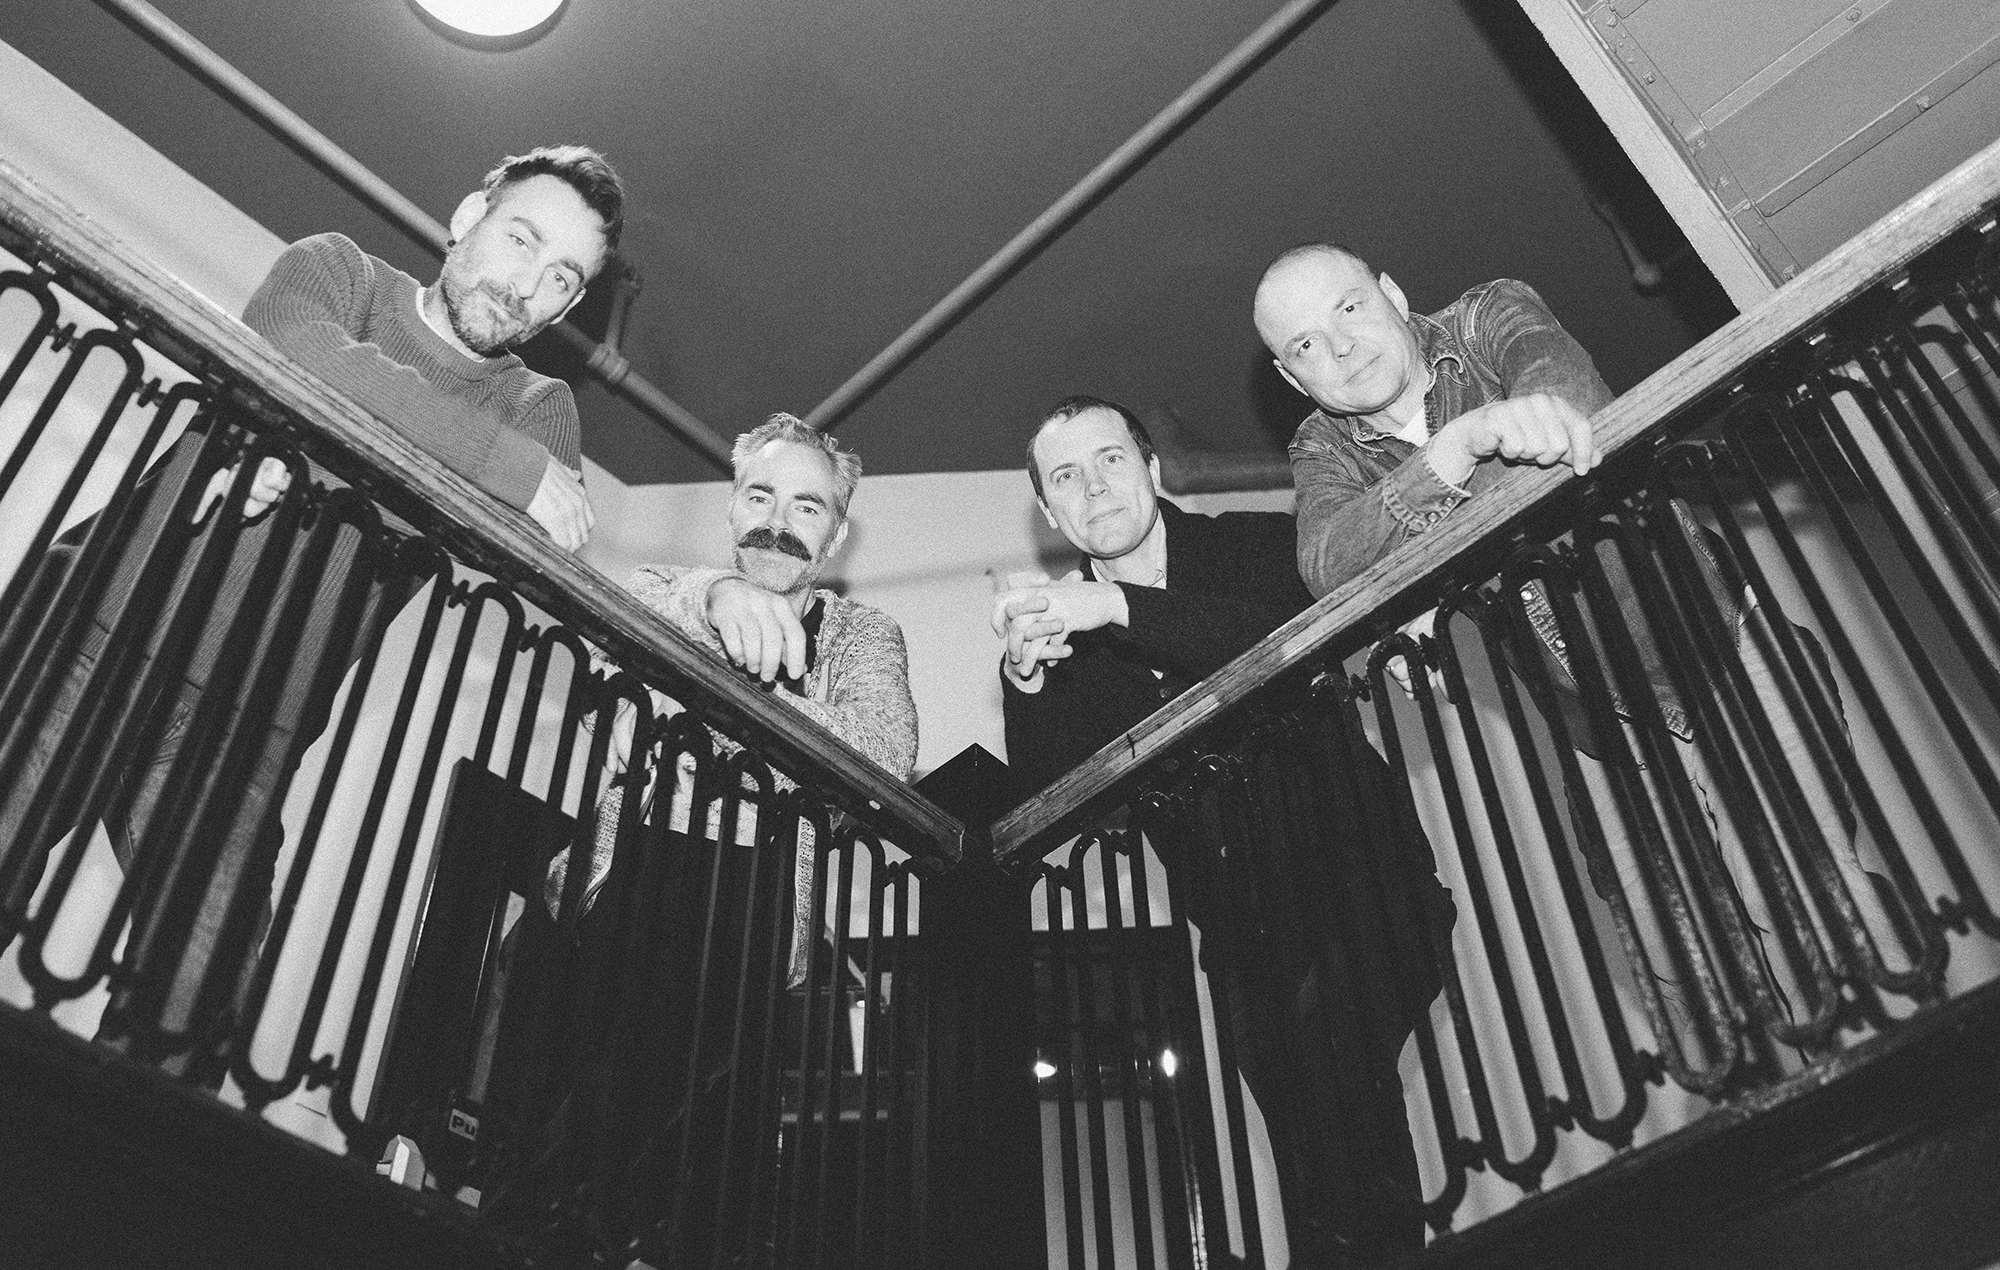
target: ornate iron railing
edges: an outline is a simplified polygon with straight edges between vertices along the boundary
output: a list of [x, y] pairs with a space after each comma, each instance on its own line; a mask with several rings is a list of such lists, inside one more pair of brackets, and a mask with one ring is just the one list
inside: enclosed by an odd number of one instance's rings
[[[926, 992], [953, 954], [914, 920], [921, 886], [962, 871], [963, 826], [855, 751], [756, 688], [385, 427], [298, 371], [261, 340], [0, 164], [0, 944], [13, 945], [6, 1024], [43, 1016], [372, 1166], [378, 1161], [475, 1221], [501, 1224], [557, 1257], [665, 1264], [927, 1264], [951, 1236], [936, 1175], [954, 1168], [931, 1103], [967, 1097], [933, 1043]], [[291, 488], [267, 513], [240, 512], [260, 459], [290, 468]]]
[[[959, 823], [729, 673], [630, 599], [18, 176], [0, 168], [0, 444], [0, 931], [16, 949], [15, 1012], [45, 1016], [369, 1163], [413, 1141], [444, 1198], [562, 1258], [689, 1264], [966, 1264], [1004, 1260], [1193, 1265], [1294, 1254], [1389, 1257], [1730, 1105], [1823, 1082], [1855, 1045], [1994, 976], [2000, 729], [1995, 263], [2000, 157], [1987, 155], [1612, 406], [1597, 420], [1612, 457], [1587, 483], [1528, 472], [1325, 601], [992, 829], [999, 872]], [[292, 491], [265, 517], [231, 515], [264, 455], [293, 468]], [[1407, 699], [1385, 677], [1395, 655], [1416, 667]], [[216, 472], [233, 474], [220, 506], [200, 506]], [[1436, 608], [1433, 636], [1396, 631]]]

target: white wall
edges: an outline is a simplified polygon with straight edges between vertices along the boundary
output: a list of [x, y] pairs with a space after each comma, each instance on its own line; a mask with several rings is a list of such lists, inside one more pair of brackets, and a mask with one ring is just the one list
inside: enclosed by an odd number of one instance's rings
[[103, 225], [228, 312], [239, 313], [284, 246], [282, 240], [174, 164], [11, 46], [0, 45], [0, 158]]

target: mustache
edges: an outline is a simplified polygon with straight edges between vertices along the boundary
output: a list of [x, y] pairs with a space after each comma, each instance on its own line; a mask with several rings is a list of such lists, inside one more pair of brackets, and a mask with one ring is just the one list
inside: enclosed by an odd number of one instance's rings
[[769, 527], [759, 527], [747, 532], [735, 545], [741, 549], [758, 549], [775, 550], [810, 563], [813, 558], [812, 553], [798, 537], [786, 530], [775, 530]]

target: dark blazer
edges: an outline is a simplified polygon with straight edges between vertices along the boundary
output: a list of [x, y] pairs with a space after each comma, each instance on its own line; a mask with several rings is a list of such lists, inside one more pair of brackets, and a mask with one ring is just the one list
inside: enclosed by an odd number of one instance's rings
[[[1248, 787], [1263, 791], [1265, 830], [1285, 837], [1283, 849], [1272, 840], [1233, 865], [1233, 883], [1208, 885], [1187, 874], [1176, 886], [1205, 933], [1202, 961], [1212, 972], [1233, 959], [1281, 979], [1288, 1000], [1315, 981], [1350, 1013], [1378, 1015], [1388, 1064], [1442, 983], [1432, 947], [1448, 947], [1455, 906], [1437, 879], [1431, 847], [1421, 830], [1405, 835], [1387, 812], [1401, 796], [1385, 761], [1366, 743], [1342, 746], [1331, 719], [1317, 713], [1296, 724], [1288, 741], [1246, 741], [1243, 752], [1262, 778]], [[1165, 588], [1124, 585], [1131, 624], [1072, 635], [1072, 656], [1048, 666], [1040, 693], [1021, 693], [1002, 673], [1007, 744], [1018, 797], [1035, 793], [1312, 604], [1297, 571], [1295, 519], [1283, 513], [1189, 514], [1162, 500], [1168, 542]], [[1328, 783], [1300, 768], [1346, 763], [1345, 781]], [[1396, 878], [1405, 880], [1379, 893], [1366, 877]], [[1401, 867], [1378, 870], [1378, 858], [1386, 848]], [[1277, 877], [1251, 878], [1259, 865], [1277, 868]], [[1317, 897], [1301, 908], [1301, 887]]]
[[1123, 584], [1131, 623], [1072, 635], [1072, 656], [1047, 667], [1042, 691], [1023, 694], [1002, 673], [1006, 743], [1018, 798], [1038, 791], [1166, 703], [1226, 664], [1314, 601], [1297, 574], [1295, 519], [1286, 513], [1234, 512], [1213, 516], [1185, 513], [1164, 499], [1158, 504], [1166, 526], [1167, 572], [1165, 588]]

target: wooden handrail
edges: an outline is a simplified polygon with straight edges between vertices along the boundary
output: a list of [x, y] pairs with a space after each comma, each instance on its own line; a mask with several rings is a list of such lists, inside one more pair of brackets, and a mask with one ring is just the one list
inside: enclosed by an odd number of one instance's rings
[[250, 329], [0, 159], [0, 222], [36, 245], [36, 254], [74, 272], [58, 282], [138, 323], [141, 337], [275, 416], [280, 412], [348, 457], [356, 485], [451, 551], [505, 582], [630, 668], [771, 761], [820, 789], [913, 855], [957, 861], [964, 851], [964, 825], [828, 731], [754, 687], [603, 575], [557, 547], [529, 517], [503, 506], [293, 363]]
[[[1039, 845], [1054, 845], [1088, 815], [1107, 806], [1137, 779], [1146, 759], [1181, 747], [1274, 677], [1314, 659], [1338, 639], [1352, 635], [1382, 609], [1436, 583], [1462, 553], [1503, 539], [1511, 527], [1570, 483], [1568, 468], [1529, 471], [1480, 498], [1406, 548], [1397, 551], [1277, 629], [1263, 641], [1101, 749], [1090, 759], [1000, 819], [993, 827], [993, 852], [1002, 859]], [[1981, 214], [2000, 194], [2000, 142], [1996, 142], [1801, 274], [1753, 311], [1739, 316], [1602, 409], [1592, 421], [1607, 458], [1640, 442], [1671, 416], [1724, 387], [1771, 348], [1808, 330], [1857, 294], [1902, 269], [1917, 255]]]

